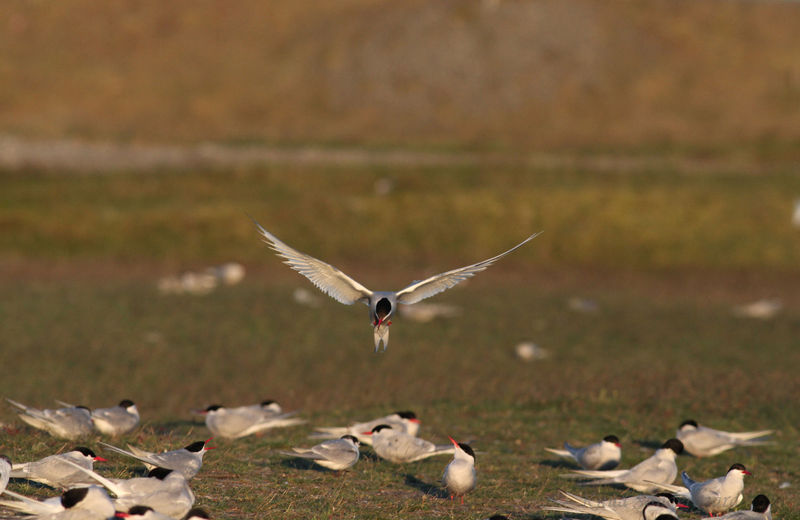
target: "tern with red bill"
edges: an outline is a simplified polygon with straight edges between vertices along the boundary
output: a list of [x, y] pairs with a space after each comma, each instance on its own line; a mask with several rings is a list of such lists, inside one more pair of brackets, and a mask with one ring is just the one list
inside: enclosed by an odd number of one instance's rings
[[475, 468], [475, 453], [468, 444], [456, 442], [452, 437], [448, 437], [451, 442], [454, 446], [454, 458], [447, 466], [444, 471], [442, 478], [442, 483], [450, 494], [451, 501], [455, 496], [460, 497], [462, 505], [464, 502], [464, 495], [476, 487], [477, 480], [477, 476]]
[[717, 515], [725, 513], [740, 503], [743, 499], [744, 475], [753, 475], [741, 463], [734, 463], [724, 476], [704, 481], [693, 481], [685, 471], [680, 474], [685, 487], [659, 483], [658, 487], [683, 498], [689, 499], [699, 509], [711, 515]]
[[597, 501], [586, 498], [560, 490], [562, 497], [558, 499], [549, 499], [558, 506], [543, 507], [544, 510], [561, 512], [573, 514], [584, 514], [598, 516], [610, 520], [640, 520], [642, 516], [642, 510], [649, 502], [659, 502], [674, 512], [679, 508], [687, 508], [687, 506], [677, 503], [674, 495], [667, 493], [660, 493], [656, 495], [642, 495], [626, 498]]
[[599, 442], [585, 447], [580, 448], [571, 446], [568, 442], [564, 442], [564, 450], [548, 448], [544, 450], [560, 456], [572, 458], [585, 470], [611, 470], [618, 466], [621, 458], [621, 445], [619, 439], [614, 435], [608, 435]]
[[372, 436], [372, 448], [379, 457], [394, 463], [404, 463], [413, 462], [437, 455], [454, 453], [455, 449], [452, 445], [438, 445], [423, 439], [415, 437], [401, 431], [394, 430], [390, 425], [382, 424], [374, 427], [370, 432], [361, 432], [365, 435]]
[[67, 406], [57, 409], [36, 409], [10, 399], [6, 398], [9, 403], [23, 411], [18, 415], [23, 421], [33, 427], [47, 432], [54, 437], [70, 440], [74, 440], [92, 434], [94, 427], [91, 418], [91, 410], [84, 406]]
[[15, 499], [14, 501], [0, 500], [0, 505], [24, 514], [35, 515], [36, 520], [105, 520], [114, 516], [115, 510], [112, 500], [103, 488], [96, 486], [89, 486], [70, 489], [66, 491], [59, 497], [50, 498], [40, 501], [6, 490], [5, 494]]
[[717, 518], [717, 520], [772, 520], [771, 505], [768, 497], [762, 494], [758, 494], [752, 501], [750, 510], [743, 510], [731, 512]]
[[333, 439], [325, 441], [310, 448], [292, 448], [292, 452], [283, 451], [279, 452], [284, 455], [308, 459], [323, 467], [336, 471], [347, 469], [355, 465], [359, 458], [359, 447], [360, 443], [357, 438], [351, 435], [345, 435], [338, 439]]
[[382, 341], [384, 352], [388, 345], [390, 320], [399, 304], [413, 304], [446, 290], [484, 270], [497, 261], [536, 237], [539, 233], [534, 234], [510, 249], [496, 256], [474, 264], [445, 272], [417, 281], [398, 291], [372, 291], [333, 266], [290, 247], [253, 220], [264, 240], [289, 266], [307, 278], [319, 289], [341, 303], [348, 305], [358, 302], [363, 303], [369, 307], [369, 314], [374, 330], [375, 353]]
[[94, 462], [106, 462], [104, 458], [96, 456], [92, 450], [86, 447], [79, 446], [68, 452], [49, 456], [36, 461], [14, 464], [10, 473], [11, 478], [19, 478], [37, 482], [51, 487], [65, 489], [81, 484], [94, 483], [85, 474], [63, 461], [67, 460], [89, 470], [93, 469]]
[[260, 407], [256, 407], [252, 405], [230, 408], [219, 405], [211, 405], [201, 412], [205, 417], [206, 425], [214, 436], [223, 438], [236, 439], [244, 437], [271, 429], [292, 426], [304, 423], [305, 420], [293, 417], [298, 412], [289, 412], [277, 414]]
[[351, 435], [355, 437], [363, 444], [372, 445], [372, 438], [370, 434], [366, 434], [363, 432], [370, 432], [376, 426], [383, 424], [389, 425], [394, 430], [416, 437], [418, 433], [420, 425], [420, 421], [413, 411], [398, 411], [394, 413], [371, 421], [359, 423], [355, 423], [345, 427], [321, 427], [315, 428], [316, 432], [310, 435], [311, 438], [318, 438], [331, 439], [338, 438], [345, 435]]
[[117, 453], [139, 460], [150, 470], [158, 467], [177, 471], [183, 474], [188, 481], [192, 478], [201, 470], [204, 453], [215, 448], [207, 445], [214, 437], [202, 441], [198, 441], [179, 449], [157, 453], [147, 451], [128, 445], [130, 451], [125, 450], [106, 443], [100, 442], [104, 447]]

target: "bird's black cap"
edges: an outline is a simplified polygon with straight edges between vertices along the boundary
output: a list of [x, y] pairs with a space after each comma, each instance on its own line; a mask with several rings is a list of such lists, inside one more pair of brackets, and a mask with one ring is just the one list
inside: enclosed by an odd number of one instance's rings
[[689, 419], [684, 421], [680, 424], [679, 428], [682, 428], [683, 426], [690, 425], [695, 427], [696, 428], [698, 427], [698, 423], [695, 420]]
[[159, 467], [156, 467], [149, 471], [148, 476], [150, 478], [156, 478], [160, 480], [164, 480], [173, 470]]
[[349, 439], [353, 441], [356, 446], [360, 446], [360, 442], [355, 436], [351, 435], [345, 435], [340, 438], [341, 439]]
[[61, 499], [61, 504], [66, 510], [71, 508], [83, 500], [86, 496], [88, 492], [89, 488], [84, 487], [82, 488], [74, 488], [67, 491], [62, 494]]
[[407, 419], [417, 419], [417, 418], [416, 414], [412, 411], [405, 410], [407, 411], [400, 411], [396, 412], [397, 415], [402, 418]]
[[603, 438], [603, 440], [607, 442], [610, 442], [616, 444], [620, 444], [620, 442], [617, 436], [615, 435], [609, 435]]
[[385, 424], [381, 424], [374, 427], [371, 431], [373, 434], [385, 429], [392, 429], [391, 426]]
[[120, 401], [119, 406], [123, 408], [127, 408], [134, 405], [135, 404], [132, 400], [128, 399], [122, 399], [124, 400]]
[[205, 410], [206, 412], [215, 411], [220, 409], [224, 407], [223, 406], [218, 404], [208, 406]]
[[95, 452], [94, 452], [90, 449], [86, 447], [80, 446], [73, 448], [73, 451], [77, 451], [88, 457], [95, 458], [96, 456]]
[[150, 511], [155, 511], [151, 507], [143, 505], [137, 505], [129, 508], [128, 513], [130, 515], [144, 515]]
[[185, 447], [186, 450], [195, 453], [200, 452], [204, 447], [206, 442], [204, 441], [197, 441]]
[[752, 509], [754, 512], [763, 513], [770, 507], [770, 501], [765, 495], [761, 494], [753, 498], [752, 504]]
[[474, 459], [476, 458], [473, 450], [468, 444], [464, 443], [458, 443], [459, 448], [460, 448]]
[[670, 449], [677, 455], [682, 453], [684, 449], [683, 443], [679, 439], [672, 438], [665, 442], [661, 447], [661, 449]]

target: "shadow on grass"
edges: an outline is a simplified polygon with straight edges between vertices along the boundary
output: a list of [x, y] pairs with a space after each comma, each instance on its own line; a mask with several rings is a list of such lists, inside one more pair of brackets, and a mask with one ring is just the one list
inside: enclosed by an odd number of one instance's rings
[[418, 489], [426, 495], [441, 499], [445, 499], [449, 498], [449, 494], [437, 484], [429, 484], [410, 474], [406, 474], [405, 479], [405, 484], [411, 487]]
[[664, 443], [664, 441], [651, 440], [647, 439], [634, 439], [632, 442], [635, 444], [644, 448], [651, 449], [654, 451], [660, 448]]
[[581, 469], [574, 463], [569, 460], [565, 459], [547, 459], [539, 461], [539, 465], [557, 469], [568, 469], [572, 470]]
[[322, 467], [307, 459], [287, 456], [288, 457], [281, 460], [280, 465], [285, 468], [301, 470], [307, 471], [311, 470], [323, 473], [336, 473], [331, 470]]

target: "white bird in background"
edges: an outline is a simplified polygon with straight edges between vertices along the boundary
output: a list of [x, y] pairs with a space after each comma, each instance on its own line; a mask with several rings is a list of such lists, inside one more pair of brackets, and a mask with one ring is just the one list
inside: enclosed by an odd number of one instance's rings
[[316, 432], [309, 437], [314, 438], [338, 438], [344, 435], [351, 435], [357, 438], [362, 443], [368, 445], [372, 445], [372, 436], [363, 432], [370, 432], [376, 426], [383, 424], [388, 425], [394, 430], [416, 437], [421, 423], [413, 411], [398, 411], [389, 415], [370, 421], [352, 424], [346, 427], [321, 427], [315, 428]]
[[355, 465], [359, 458], [359, 447], [360, 443], [357, 438], [351, 435], [345, 435], [338, 439], [334, 439], [325, 441], [310, 448], [293, 448], [292, 452], [281, 451], [280, 453], [285, 455], [308, 459], [323, 467], [336, 471], [347, 469]]
[[764, 444], [768, 441], [763, 438], [771, 434], [774, 430], [768, 430], [744, 432], [729, 432], [717, 430], [699, 425], [695, 420], [686, 420], [679, 426], [676, 437], [684, 444], [685, 451], [697, 457], [704, 457], [713, 456], [738, 446], [751, 446]]
[[35, 428], [43, 430], [55, 437], [72, 440], [91, 434], [93, 430], [93, 426], [90, 409], [84, 406], [68, 406], [58, 409], [47, 409], [41, 410], [33, 408], [7, 398], [8, 402], [24, 411], [18, 415], [26, 423]]
[[484, 270], [495, 262], [536, 237], [538, 233], [530, 236], [520, 243], [507, 251], [484, 261], [435, 275], [420, 281], [416, 281], [398, 291], [371, 291], [335, 267], [292, 248], [278, 239], [253, 220], [265, 241], [289, 266], [307, 278], [319, 289], [341, 303], [348, 305], [358, 302], [366, 304], [369, 308], [370, 319], [374, 328], [375, 351], [377, 352], [382, 340], [384, 352], [388, 346], [389, 332], [392, 317], [399, 304], [413, 304], [446, 290]]
[[0, 455], [0, 495], [5, 490], [10, 479], [12, 468], [12, 464], [9, 458], [4, 455]]
[[185, 476], [178, 471], [158, 467], [151, 470], [146, 477], [139, 477], [128, 479], [108, 479], [93, 471], [81, 468], [87, 475], [94, 479], [115, 495], [114, 504], [116, 508], [123, 511], [138, 505], [148, 506], [160, 513], [175, 518], [182, 517], [191, 509], [195, 501], [195, 496], [191, 489]]
[[769, 499], [765, 495], [761, 494], [755, 497], [752, 501], [750, 510], [735, 511], [716, 518], [718, 520], [772, 520], [771, 507]]
[[460, 443], [449, 437], [454, 446], [454, 458], [447, 466], [444, 471], [442, 478], [442, 484], [450, 494], [451, 501], [456, 496], [460, 497], [462, 505], [464, 502], [464, 495], [476, 487], [477, 477], [475, 467], [475, 455], [473, 450], [468, 444]]
[[666, 506], [660, 501], [652, 501], [645, 505], [641, 513], [642, 520], [673, 520], [678, 518], [677, 514], [670, 507]]
[[213, 439], [213, 437], [203, 441], [197, 441], [183, 448], [159, 453], [150, 452], [128, 445], [130, 452], [106, 443], [100, 442], [103, 446], [110, 450], [123, 455], [134, 458], [144, 463], [147, 468], [151, 470], [157, 467], [174, 470], [183, 474], [188, 481], [198, 473], [202, 466], [202, 462], [205, 452], [215, 448], [206, 445]]
[[577, 470], [564, 476], [571, 477], [589, 477], [593, 479], [582, 484], [587, 485], [621, 484], [643, 493], [651, 493], [659, 490], [658, 484], [671, 484], [679, 473], [675, 461], [676, 456], [683, 451], [683, 444], [678, 439], [669, 439], [652, 456], [627, 470], [592, 471], [588, 470]]
[[559, 505], [544, 507], [543, 510], [562, 512], [574, 514], [583, 514], [599, 516], [608, 520], [639, 520], [642, 516], [642, 510], [649, 502], [659, 502], [676, 513], [676, 508], [686, 508], [687, 506], [677, 503], [673, 495], [666, 493], [655, 495], [640, 495], [627, 498], [598, 501], [588, 499], [560, 490], [564, 498], [559, 500], [549, 499]]
[[369, 432], [364, 432], [365, 435], [372, 435], [373, 449], [379, 457], [394, 463], [404, 463], [413, 462], [437, 455], [454, 453], [454, 447], [449, 445], [436, 445], [426, 440], [412, 436], [400, 431], [393, 430], [391, 426], [384, 424], [375, 427]]
[[752, 475], [741, 463], [734, 463], [724, 476], [701, 482], [692, 480], [686, 472], [681, 473], [681, 477], [685, 487], [669, 485], [664, 483], [658, 483], [659, 487], [684, 498], [690, 499], [695, 506], [713, 516], [725, 513], [740, 503], [743, 499], [744, 475]]
[[92, 450], [86, 447], [79, 446], [68, 452], [49, 456], [36, 461], [15, 464], [12, 466], [11, 477], [35, 481], [56, 488], [64, 488], [73, 487], [80, 484], [88, 484], [93, 482], [85, 474], [63, 461], [68, 460], [84, 468], [92, 470], [94, 461], [106, 462], [104, 458], [96, 456]]
[[5, 494], [17, 500], [0, 500], [0, 505], [24, 514], [35, 515], [37, 520], [105, 520], [114, 516], [115, 511], [113, 502], [105, 490], [97, 486], [91, 486], [69, 489], [60, 496], [40, 501], [6, 490]]
[[621, 458], [621, 445], [619, 439], [614, 435], [608, 435], [599, 442], [582, 448], [573, 447], [568, 442], [564, 442], [564, 450], [548, 448], [545, 448], [546, 451], [564, 457], [569, 457], [573, 459], [585, 470], [611, 470], [618, 466]]
[[140, 417], [138, 410], [134, 402], [128, 399], [123, 399], [118, 405], [113, 407], [96, 409], [91, 412], [91, 417], [95, 427], [100, 432], [107, 435], [115, 436], [129, 433], [135, 429], [139, 423]]
[[201, 412], [205, 417], [206, 425], [214, 436], [232, 439], [240, 438], [275, 428], [292, 426], [304, 423], [302, 419], [291, 417], [298, 412], [290, 412], [278, 414], [266, 410], [260, 405], [251, 405], [233, 408], [227, 408], [221, 405], [211, 405]]

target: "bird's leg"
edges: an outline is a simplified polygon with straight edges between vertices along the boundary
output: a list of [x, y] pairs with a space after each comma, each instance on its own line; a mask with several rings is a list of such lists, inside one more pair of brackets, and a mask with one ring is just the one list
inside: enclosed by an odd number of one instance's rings
[[464, 505], [464, 496], [462, 495], [461, 497], [460, 504], [463, 505]]
[[454, 499], [454, 495], [451, 494], [450, 496], [450, 500], [453, 501]]

